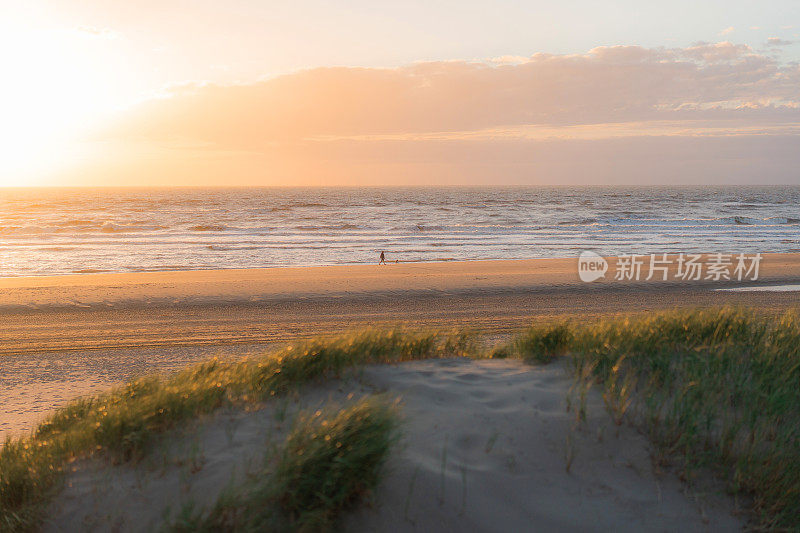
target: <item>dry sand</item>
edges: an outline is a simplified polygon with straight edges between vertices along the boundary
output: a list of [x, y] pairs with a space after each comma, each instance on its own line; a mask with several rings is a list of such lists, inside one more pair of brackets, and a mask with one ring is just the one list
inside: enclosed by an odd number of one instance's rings
[[[716, 291], [711, 289], [741, 285], [735, 282], [620, 282], [609, 279], [586, 285], [578, 280], [576, 258], [509, 261], [486, 261], [234, 270], [0, 278], [0, 438], [31, 429], [43, 415], [77, 395], [95, 392], [143, 373], [169, 370], [214, 356], [237, 356], [260, 351], [272, 344], [367, 325], [405, 324], [414, 327], [437, 328], [465, 327], [495, 335], [506, 335], [537, 318], [568, 314], [584, 317], [623, 312], [725, 304], [739, 304], [777, 310], [800, 306], [798, 293]], [[766, 254], [762, 262], [760, 285], [800, 283], [800, 254]]]
[[328, 401], [344, 401], [347, 395], [379, 392], [402, 399], [403, 437], [387, 465], [386, 474], [369, 504], [346, 516], [345, 531], [734, 531], [745, 525], [732, 504], [712, 483], [693, 489], [683, 487], [674, 474], [654, 472], [647, 440], [633, 429], [612, 424], [597, 390], [589, 390], [587, 421], [577, 426], [574, 411], [568, 411], [566, 399], [572, 383], [563, 362], [544, 367], [526, 365], [518, 361], [446, 359], [369, 367], [349, 378], [312, 387], [293, 400], [276, 400], [258, 412], [222, 412], [160, 446], [154, 457], [135, 466], [110, 466], [97, 458], [76, 465], [62, 494], [50, 506], [46, 531], [155, 531], [162, 525], [165, 514], [174, 517], [184, 504], [211, 505], [223, 488], [239, 481], [262, 462], [271, 446], [281, 443], [298, 408], [316, 409]]

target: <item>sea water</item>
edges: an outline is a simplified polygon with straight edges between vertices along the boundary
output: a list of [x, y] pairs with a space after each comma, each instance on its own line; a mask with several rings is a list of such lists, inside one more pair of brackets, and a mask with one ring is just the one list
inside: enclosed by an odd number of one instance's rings
[[0, 277], [95, 272], [116, 272], [376, 263], [382, 250], [390, 261], [486, 260], [576, 256], [585, 249], [604, 255], [694, 252], [748, 253], [800, 251], [800, 187], [731, 187], [721, 188], [237, 188], [0, 189]]

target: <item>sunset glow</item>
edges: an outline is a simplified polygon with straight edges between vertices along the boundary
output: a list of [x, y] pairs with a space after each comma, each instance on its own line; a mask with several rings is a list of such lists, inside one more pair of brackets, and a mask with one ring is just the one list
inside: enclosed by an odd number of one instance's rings
[[[1, 128], [0, 185], [148, 185], [429, 184], [481, 184], [499, 174], [507, 184], [587, 183], [598, 184], [638, 182], [642, 167], [627, 164], [643, 147], [664, 157], [651, 160], [653, 172], [672, 172], [674, 183], [696, 183], [701, 176], [712, 182], [748, 183], [756, 179], [743, 168], [762, 167], [771, 183], [796, 183], [799, 152], [794, 149], [800, 116], [799, 28], [787, 23], [799, 10], [794, 2], [774, 2], [751, 21], [732, 10], [722, 18], [707, 5], [692, 7], [697, 24], [672, 36], [657, 26], [677, 14], [654, 6], [635, 20], [625, 16], [625, 1], [607, 13], [586, 2], [582, 9], [507, 6], [497, 14], [460, 10], [447, 25], [436, 22], [445, 8], [409, 3], [406, 10], [354, 4], [342, 10], [312, 0], [294, 7], [239, 0], [234, 10], [192, 5], [190, 17], [177, 1], [134, 7], [123, 4], [31, 2], [9, 8], [0, 25], [0, 42], [7, 81], [0, 86]], [[588, 29], [585, 35], [569, 37], [547, 30], [550, 20]], [[675, 172], [675, 159], [702, 157], [691, 175]], [[447, 43], [457, 29], [473, 36], [472, 45]], [[737, 153], [748, 165], [727, 163], [726, 152]], [[387, 33], [389, 22], [408, 21], [404, 29]], [[583, 166], [607, 170], [587, 177]], [[760, 146], [767, 137], [774, 140], [768, 149]], [[338, 25], [320, 23], [328, 17], [339, 21]], [[353, 42], [355, 34], [372, 43]], [[738, 144], [753, 139], [744, 152]], [[302, 13], [319, 14], [309, 22]], [[585, 26], [599, 18], [607, 23]]]
[[39, 27], [27, 28], [7, 18], [0, 27], [0, 44], [2, 48], [4, 69], [12, 75], [0, 87], [0, 111], [4, 120], [0, 130], [0, 143], [3, 147], [3, 156], [0, 160], [0, 184], [20, 186], [52, 182], [60, 170], [73, 163], [79, 155], [82, 137], [127, 102], [133, 101], [125, 85], [130, 74], [115, 58], [94, 41], [101, 37], [79, 29], [63, 29]]

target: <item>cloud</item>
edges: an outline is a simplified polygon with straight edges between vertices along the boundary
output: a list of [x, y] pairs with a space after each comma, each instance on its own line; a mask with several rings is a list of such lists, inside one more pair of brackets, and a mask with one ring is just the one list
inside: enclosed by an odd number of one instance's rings
[[795, 41], [784, 40], [780, 38], [776, 37], [771, 37], [767, 39], [767, 45], [772, 46], [786, 46], [791, 45], [795, 43]]
[[741, 44], [737, 45], [727, 41], [714, 43], [700, 42], [688, 47], [682, 51], [684, 56], [702, 61], [709, 64], [712, 63], [741, 59], [754, 52], [749, 46]]
[[76, 31], [83, 35], [97, 38], [112, 39], [118, 38], [119, 34], [115, 31], [108, 28], [99, 28], [92, 26], [81, 26], [77, 28], [76, 27]]
[[732, 26], [730, 26], [720, 31], [718, 35], [722, 36], [727, 35], [733, 32], [736, 29]]
[[[98, 169], [94, 175], [123, 175], [128, 172], [199, 180], [233, 176], [236, 183], [365, 183], [371, 175], [376, 183], [453, 182], [462, 171], [465, 182], [476, 183], [478, 173], [495, 182], [501, 170], [504, 182], [520, 183], [546, 168], [562, 182], [567, 172], [579, 172], [575, 163], [555, 157], [582, 157], [604, 175], [634, 176], [633, 160], [644, 166], [636, 147], [655, 158], [644, 167], [661, 176], [664, 168], [682, 168], [689, 180], [702, 180], [702, 173], [724, 179], [724, 171], [740, 177], [747, 171], [765, 180], [772, 168], [780, 180], [799, 179], [794, 170], [800, 162], [800, 151], [795, 150], [800, 132], [800, 65], [785, 65], [746, 46], [727, 42], [699, 43], [686, 48], [597, 47], [584, 54], [538, 54], [511, 60], [424, 62], [396, 68], [316, 68], [245, 85], [187, 84], [170, 88], [165, 95], [131, 109], [94, 139], [115, 146], [125, 146], [125, 164]], [[744, 150], [737, 166], [729, 164], [736, 150]], [[146, 147], [146, 156], [136, 157], [131, 147]], [[687, 157], [682, 166], [665, 158]], [[748, 141], [760, 148], [748, 153]], [[576, 174], [570, 182], [589, 179]], [[689, 173], [688, 162], [694, 161], [697, 167]], [[766, 139], [777, 139], [773, 151]], [[626, 156], [628, 163], [611, 160]]]
[[512, 55], [505, 55], [489, 59], [489, 62], [497, 64], [518, 64], [525, 63], [529, 61], [529, 57], [524, 56]]
[[800, 66], [784, 66], [744, 45], [699, 43], [684, 49], [651, 49], [635, 46], [598, 47], [580, 55], [535, 54], [522, 63], [489, 63], [456, 61], [418, 63], [394, 69], [335, 67], [308, 70], [255, 83], [235, 85], [187, 84], [171, 88], [165, 97], [138, 106], [112, 128], [110, 135], [166, 140], [180, 139], [243, 149], [325, 135], [367, 135], [476, 130], [503, 126], [526, 125], [566, 126], [636, 121], [749, 117], [748, 121], [772, 120], [793, 112], [800, 106]]

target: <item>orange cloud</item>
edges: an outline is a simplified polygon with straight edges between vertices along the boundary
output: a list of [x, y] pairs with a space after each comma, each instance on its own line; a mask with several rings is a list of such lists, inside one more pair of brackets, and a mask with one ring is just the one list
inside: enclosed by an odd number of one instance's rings
[[767, 40], [767, 46], [786, 46], [791, 45], [795, 43], [795, 41], [786, 40], [776, 37], [769, 37]]
[[[391, 69], [361, 68], [318, 68], [245, 85], [190, 84], [172, 88], [165, 97], [149, 101], [131, 110], [96, 138], [124, 149], [124, 172], [110, 154], [87, 177], [102, 172], [119, 177], [131, 173], [182, 182], [259, 183], [410, 183], [422, 176], [425, 183], [449, 183], [461, 176], [464, 182], [496, 182], [501, 172], [507, 182], [547, 182], [549, 176], [558, 176], [556, 183], [586, 181], [587, 171], [609, 179], [635, 175], [636, 168], [676, 169], [675, 163], [663, 165], [667, 157], [683, 157], [682, 176], [717, 178], [719, 168], [742, 180], [744, 171], [763, 177], [763, 168], [774, 169], [776, 180], [798, 179], [788, 169], [799, 161], [787, 138], [796, 144], [800, 112], [800, 66], [782, 64], [745, 46], [725, 42], [699, 44], [683, 49], [650, 49], [634, 46], [599, 47], [580, 55], [536, 54], [528, 58], [502, 58], [488, 62], [429, 62]], [[719, 158], [733, 148], [749, 157], [732, 168]], [[136, 158], [132, 147], [147, 147], [145, 156]], [[763, 141], [766, 136], [775, 139], [773, 154]], [[759, 149], [747, 151], [748, 138]], [[576, 157], [587, 165], [563, 160]]]

